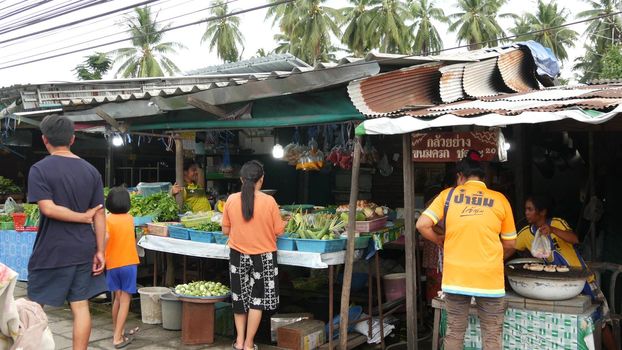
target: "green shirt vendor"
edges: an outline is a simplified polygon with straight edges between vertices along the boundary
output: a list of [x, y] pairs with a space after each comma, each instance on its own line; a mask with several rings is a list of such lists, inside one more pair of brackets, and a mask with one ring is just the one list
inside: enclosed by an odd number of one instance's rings
[[199, 171], [198, 164], [193, 160], [188, 159], [184, 161], [183, 172], [185, 187], [179, 186], [179, 184], [175, 183], [171, 191], [174, 196], [181, 192], [184, 204], [194, 213], [210, 211], [211, 207], [205, 190], [200, 183], [198, 185]]

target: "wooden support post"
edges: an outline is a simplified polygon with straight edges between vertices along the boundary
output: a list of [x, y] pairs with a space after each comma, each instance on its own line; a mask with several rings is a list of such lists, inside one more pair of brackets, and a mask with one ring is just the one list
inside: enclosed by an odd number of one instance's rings
[[[595, 190], [595, 178], [596, 174], [595, 169], [595, 161], [596, 163], [595, 155], [594, 132], [590, 130], [588, 134], [589, 156], [589, 196], [585, 196], [588, 204], [590, 202], [592, 197], [596, 195]], [[596, 224], [593, 218], [590, 221], [590, 226], [589, 233], [590, 231], [591, 249], [591, 261], [598, 261], [597, 252]]]
[[113, 169], [113, 146], [111, 140], [108, 140], [108, 146], [107, 153], [105, 161], [105, 184], [108, 188], [112, 187], [113, 183], [114, 170]]
[[410, 133], [403, 135], [403, 156], [404, 202], [405, 230], [406, 292], [407, 337], [407, 346], [409, 350], [418, 350], [417, 336], [417, 284], [416, 280], [417, 276], [416, 255], [416, 235], [414, 215], [415, 205], [415, 193], [414, 164], [412, 160], [412, 138]]
[[356, 203], [358, 198], [360, 165], [361, 157], [361, 144], [362, 140], [360, 136], [356, 136], [354, 141], [355, 143], [353, 165], [352, 171], [351, 188], [349, 207], [348, 225], [347, 234], [348, 238], [347, 245], [342, 290], [340, 316], [340, 349], [344, 350], [347, 349], [348, 333], [350, 294], [354, 255], [355, 241], [356, 211]]
[[[175, 166], [176, 172], [176, 183], [183, 187], [185, 186], [184, 182], [183, 171], [183, 144], [181, 138], [175, 137], [175, 144], [176, 162]], [[167, 253], [166, 256], [166, 271], [165, 286], [173, 286], [175, 283], [175, 270], [174, 265], [173, 254]], [[180, 209], [183, 207], [183, 196], [181, 192], [176, 196], [176, 200], [178, 204]]]

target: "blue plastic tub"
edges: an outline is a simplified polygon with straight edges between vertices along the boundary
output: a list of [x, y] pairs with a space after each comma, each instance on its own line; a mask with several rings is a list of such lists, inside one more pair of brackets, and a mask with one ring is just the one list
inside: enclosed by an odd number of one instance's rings
[[170, 226], [168, 227], [169, 233], [169, 237], [179, 239], [185, 240], [189, 240], [190, 238], [189, 234], [189, 230], [181, 226]]
[[190, 240], [193, 241], [201, 242], [206, 243], [212, 243], [213, 241], [213, 234], [212, 232], [202, 231], [191, 229], [187, 229], [188, 233], [189, 231]]
[[346, 245], [347, 239], [322, 240], [304, 239], [296, 239], [296, 245], [298, 251], [319, 253], [323, 253], [334, 252], [344, 250]]
[[154, 217], [152, 216], [143, 216], [141, 217], [134, 217], [134, 226], [143, 226], [148, 224], [149, 223], [153, 222]]
[[169, 192], [171, 185], [169, 182], [163, 182], [145, 183], [141, 182], [136, 187], [141, 194], [145, 197], [148, 197], [155, 194], [162, 192]]
[[219, 244], [223, 244], [223, 245], [227, 243], [229, 238], [226, 234], [225, 236], [222, 232], [212, 232], [215, 243]]
[[296, 239], [292, 238], [289, 237], [287, 233], [282, 236], [277, 238], [277, 250], [295, 251], [296, 249]]

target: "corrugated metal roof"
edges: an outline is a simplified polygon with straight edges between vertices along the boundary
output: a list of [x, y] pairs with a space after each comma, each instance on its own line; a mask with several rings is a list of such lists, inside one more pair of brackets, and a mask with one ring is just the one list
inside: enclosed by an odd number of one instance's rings
[[479, 62], [466, 64], [465, 67], [463, 77], [463, 89], [468, 96], [475, 97], [493, 96], [509, 90], [504, 85], [503, 80], [497, 67], [497, 57]]
[[440, 95], [441, 99], [444, 103], [448, 103], [460, 100], [466, 97], [462, 84], [464, 69], [465, 64], [455, 64], [443, 67], [439, 70], [442, 75], [439, 83]]
[[274, 54], [263, 57], [257, 57], [241, 61], [212, 66], [189, 71], [184, 75], [191, 76], [201, 75], [220, 74], [263, 73], [277, 71], [290, 71], [297, 67], [310, 67], [307, 63], [290, 54], [286, 53], [287, 54]]
[[524, 92], [538, 89], [538, 82], [536, 78], [533, 60], [530, 53], [520, 49], [500, 54], [497, 64], [505, 85], [516, 92]]
[[348, 85], [348, 92], [354, 104], [361, 113], [368, 115], [385, 115], [397, 112], [405, 108], [421, 107], [433, 105], [438, 99], [438, 83], [440, 76], [439, 70], [443, 63], [430, 63], [381, 74], [362, 80], [354, 81]]
[[[584, 89], [575, 87], [555, 88], [527, 93], [508, 94], [501, 98], [493, 100], [487, 100], [481, 99], [473, 101], [462, 101], [414, 111], [408, 111], [400, 114], [418, 117], [435, 117], [447, 114], [453, 114], [459, 116], [474, 116], [483, 114], [494, 113], [505, 115], [517, 115], [524, 112], [533, 111], [542, 112], [540, 111], [553, 112], [575, 108], [599, 110], [608, 110], [622, 104], [622, 94], [619, 87], [602, 86], [598, 89]], [[617, 90], [614, 94], [611, 90]]]

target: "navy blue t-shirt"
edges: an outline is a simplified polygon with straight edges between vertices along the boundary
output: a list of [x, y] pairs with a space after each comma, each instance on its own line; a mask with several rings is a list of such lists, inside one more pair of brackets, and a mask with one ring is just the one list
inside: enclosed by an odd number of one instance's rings
[[[82, 213], [100, 204], [104, 204], [103, 186], [100, 173], [93, 166], [83, 159], [50, 155], [38, 162], [31, 167], [28, 180], [28, 201], [33, 204], [41, 200], [51, 200], [57, 205]], [[87, 224], [64, 222], [48, 218], [41, 214], [40, 223], [32, 254], [28, 266], [29, 270], [35, 270], [70, 266], [92, 262], [97, 247], [93, 225]]]

